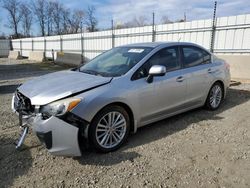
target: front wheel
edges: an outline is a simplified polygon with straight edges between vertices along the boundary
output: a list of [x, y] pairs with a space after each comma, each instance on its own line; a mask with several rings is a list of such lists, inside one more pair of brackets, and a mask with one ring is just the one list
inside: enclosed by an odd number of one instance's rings
[[214, 110], [218, 109], [222, 102], [223, 98], [223, 89], [221, 84], [217, 82], [211, 87], [211, 88], [208, 95], [205, 105], [209, 110]]
[[130, 121], [129, 116], [125, 109], [119, 106], [114, 105], [103, 108], [96, 116], [95, 116], [90, 126], [90, 140], [96, 150], [103, 152], [108, 152], [113, 151], [119, 148], [125, 141], [127, 139], [130, 127]]

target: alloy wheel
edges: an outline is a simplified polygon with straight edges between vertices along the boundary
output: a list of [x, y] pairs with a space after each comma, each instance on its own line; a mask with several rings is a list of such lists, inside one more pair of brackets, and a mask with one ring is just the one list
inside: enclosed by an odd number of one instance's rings
[[211, 90], [209, 101], [211, 106], [214, 108], [216, 108], [220, 105], [222, 97], [222, 90], [220, 86], [218, 85], [214, 85], [212, 89]]
[[95, 133], [96, 139], [99, 145], [104, 148], [112, 148], [118, 145], [123, 139], [125, 135], [127, 127], [127, 123], [125, 118], [122, 113], [121, 113], [117, 111], [113, 111], [104, 115], [97, 124]]

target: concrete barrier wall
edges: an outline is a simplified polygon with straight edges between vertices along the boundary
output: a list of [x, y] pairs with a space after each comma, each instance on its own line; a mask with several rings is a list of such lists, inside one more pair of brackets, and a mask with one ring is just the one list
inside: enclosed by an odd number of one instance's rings
[[232, 79], [245, 79], [250, 80], [250, 55], [217, 55], [217, 57], [218, 57], [225, 60], [226, 62], [230, 64], [230, 70]]
[[4, 39], [5, 40], [0, 39], [0, 57], [8, 57], [10, 49], [10, 40]]
[[9, 51], [9, 53], [8, 58], [13, 59], [20, 59], [21, 58], [20, 51]]
[[57, 52], [56, 57], [56, 58], [55, 62], [59, 64], [75, 65], [77, 66], [81, 64], [82, 59], [80, 54], [69, 53]]
[[45, 53], [43, 52], [37, 52], [31, 51], [30, 50], [28, 59], [31, 60], [37, 61], [41, 62], [45, 60]]

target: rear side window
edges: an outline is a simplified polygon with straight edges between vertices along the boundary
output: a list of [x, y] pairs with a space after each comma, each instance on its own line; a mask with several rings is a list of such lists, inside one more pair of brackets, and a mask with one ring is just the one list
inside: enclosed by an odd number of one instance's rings
[[196, 47], [187, 46], [189, 47], [183, 47], [183, 55], [184, 67], [191, 67], [204, 64], [210, 63], [211, 59], [211, 55], [204, 50]]

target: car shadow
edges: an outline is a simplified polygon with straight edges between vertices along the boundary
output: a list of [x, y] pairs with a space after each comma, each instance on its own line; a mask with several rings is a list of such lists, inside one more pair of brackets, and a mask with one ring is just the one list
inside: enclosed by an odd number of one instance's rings
[[[220, 114], [224, 111], [228, 110], [244, 103], [250, 100], [250, 91], [230, 88], [228, 91], [227, 97], [218, 110], [214, 111], [209, 111], [203, 108], [194, 109], [188, 112], [183, 113], [148, 125], [138, 129], [137, 133], [129, 136], [127, 143], [121, 148], [114, 152], [109, 153], [105, 154], [98, 154], [92, 151], [84, 152], [82, 157], [75, 158], [79, 163], [83, 165], [88, 164], [102, 165], [107, 166], [118, 163], [128, 160], [132, 161], [136, 158], [141, 156], [136, 152], [128, 151], [132, 148], [140, 146], [147, 144], [176, 133], [187, 128], [189, 126], [195, 123], [198, 124], [202, 121], [207, 120], [220, 120], [224, 118]], [[96, 155], [101, 155], [97, 159]]]
[[[0, 187], [10, 187], [12, 186], [15, 179], [27, 173], [31, 166], [32, 168], [32, 162], [33, 160], [29, 149], [25, 149], [20, 151], [17, 151], [13, 145], [14, 141], [12, 138], [1, 138], [0, 136], [0, 169], [1, 167], [0, 174]], [[25, 144], [24, 147], [26, 147]]]
[[[141, 155], [136, 152], [132, 151], [125, 151], [122, 148], [118, 150], [113, 152], [107, 153], [98, 153], [96, 152], [91, 149], [89, 150], [84, 152], [81, 157], [73, 157], [73, 159], [78, 161], [81, 165], [93, 165], [106, 166], [110, 166], [121, 163], [121, 162], [128, 161], [132, 162], [137, 158], [141, 156]], [[99, 155], [99, 157], [96, 156]]]

